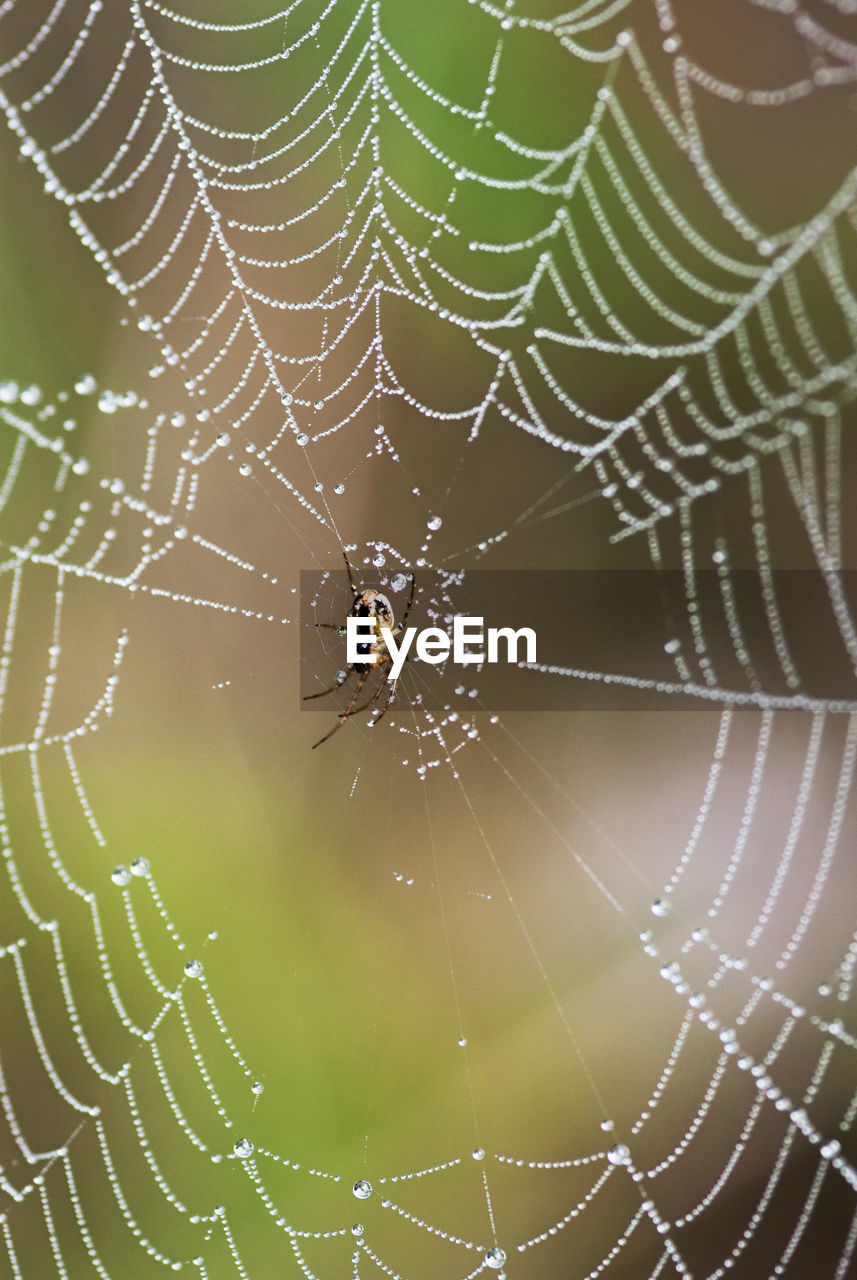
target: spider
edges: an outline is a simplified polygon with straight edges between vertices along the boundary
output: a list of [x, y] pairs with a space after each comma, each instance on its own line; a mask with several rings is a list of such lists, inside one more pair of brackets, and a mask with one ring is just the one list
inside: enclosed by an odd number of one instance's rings
[[[394, 616], [389, 598], [376, 589], [359, 590], [354, 581], [352, 570], [347, 555], [343, 554], [353, 601], [348, 616], [373, 619], [375, 635], [357, 645], [360, 654], [378, 654], [376, 662], [357, 662], [349, 664], [344, 678], [317, 693], [305, 696], [303, 700], [311, 700], [325, 696], [340, 688], [354, 672], [359, 676], [352, 697], [332, 729], [314, 744], [312, 750], [323, 744], [339, 730], [348, 718], [368, 709], [377, 702], [386, 684], [390, 686], [380, 713], [376, 716], [375, 724], [383, 717], [393, 700], [398, 680], [384, 681], [384, 671], [393, 663], [380, 630], [382, 625], [391, 629], [395, 637], [404, 631], [414, 598], [415, 578], [412, 573], [410, 592], [401, 622], [394, 625]], [[374, 672], [379, 673], [378, 685], [372, 696], [360, 706], [356, 705], [367, 681]], [[317, 627], [333, 629], [342, 634], [343, 628], [335, 623], [315, 623]]]

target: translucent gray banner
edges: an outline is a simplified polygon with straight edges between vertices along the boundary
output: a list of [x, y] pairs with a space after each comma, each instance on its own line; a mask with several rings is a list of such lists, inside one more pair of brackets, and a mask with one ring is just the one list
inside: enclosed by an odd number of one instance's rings
[[[413, 582], [409, 571], [355, 573], [353, 591], [346, 571], [301, 573], [301, 692], [305, 708], [340, 712], [369, 702], [369, 712], [384, 708], [394, 673], [392, 655], [407, 645], [394, 693], [396, 709], [409, 704], [427, 709], [554, 710], [698, 709], [711, 704], [840, 712], [857, 710], [857, 636], [851, 619], [857, 590], [854, 573], [787, 570], [760, 572], [721, 568], [686, 573], [682, 571], [415, 571]], [[362, 617], [362, 643], [348, 662], [346, 624], [349, 613]], [[388, 605], [393, 618], [390, 648], [384, 647], [379, 629]], [[445, 658], [442, 635], [450, 637]]]

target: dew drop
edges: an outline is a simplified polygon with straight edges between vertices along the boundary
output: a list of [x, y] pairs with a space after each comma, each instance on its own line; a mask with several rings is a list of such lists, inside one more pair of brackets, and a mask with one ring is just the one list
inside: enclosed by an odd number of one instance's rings
[[131, 874], [128, 868], [124, 865], [120, 865], [115, 868], [111, 874], [111, 878], [114, 884], [121, 886], [127, 885], [130, 882]]
[[427, 522], [427, 528], [432, 531], [436, 531], [442, 527], [442, 518], [436, 515], [430, 517]]
[[334, 492], [338, 495], [342, 495], [345, 491], [345, 486], [343, 483], [339, 483], [334, 486]]
[[630, 1164], [630, 1152], [627, 1146], [623, 1143], [617, 1143], [610, 1147], [607, 1153], [607, 1158], [608, 1162], [615, 1166], [620, 1166]]
[[251, 1086], [251, 1091], [254, 1095], [259, 1096], [264, 1090], [264, 1085], [260, 1082], [256, 1082]]
[[352, 1190], [354, 1195], [357, 1199], [364, 1200], [368, 1199], [372, 1193], [372, 1187], [370, 1182], [362, 1178], [354, 1184]]
[[149, 861], [144, 857], [140, 856], [132, 860], [130, 864], [130, 870], [133, 875], [140, 877], [146, 876], [149, 871]]
[[666, 916], [670, 913], [671, 905], [669, 899], [659, 897], [654, 900], [651, 905], [651, 911], [653, 915], [661, 918]]
[[392, 577], [390, 584], [392, 590], [396, 592], [401, 592], [409, 582], [407, 576], [401, 573], [397, 573]]
[[379, 552], [373, 558], [372, 562], [374, 566], [380, 568], [385, 564], [385, 558], [383, 554]]
[[20, 398], [21, 402], [29, 406], [33, 406], [39, 403], [41, 399], [41, 391], [35, 384], [24, 388], [20, 392]]
[[337, 684], [341, 685], [347, 679], [348, 673], [346, 669], [339, 669], [335, 674], [335, 679]]
[[296, 441], [298, 445], [302, 447], [306, 445], [309, 441], [309, 437], [306, 433], [302, 432], [296, 436]]
[[74, 387], [75, 392], [80, 395], [92, 395], [96, 389], [96, 379], [90, 374], [86, 374], [81, 377], [75, 382]]
[[472, 1154], [472, 1158], [477, 1161], [481, 1161], [484, 1160], [486, 1154], [484, 1148], [478, 1147], [473, 1150]]
[[193, 978], [197, 978], [201, 976], [203, 969], [201, 962], [197, 960], [190, 960], [185, 964], [184, 969], [186, 976]]
[[494, 1270], [500, 1270], [504, 1265], [506, 1261], [506, 1256], [505, 1251], [498, 1247], [494, 1247], [486, 1252], [484, 1260], [487, 1267]]
[[250, 464], [245, 462], [239, 466], [239, 473], [243, 476], [248, 476], [252, 474], [252, 468]]
[[253, 1144], [248, 1138], [240, 1138], [234, 1143], [233, 1150], [235, 1155], [242, 1159], [250, 1156], [253, 1152]]

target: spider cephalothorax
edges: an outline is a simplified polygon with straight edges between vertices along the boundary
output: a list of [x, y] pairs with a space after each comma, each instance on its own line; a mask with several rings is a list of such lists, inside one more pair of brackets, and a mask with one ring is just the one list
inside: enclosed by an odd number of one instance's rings
[[[356, 673], [357, 681], [352, 697], [332, 729], [313, 745], [313, 749], [329, 739], [344, 723], [346, 719], [363, 711], [375, 704], [386, 687], [387, 695], [375, 722], [381, 719], [393, 701], [398, 679], [387, 680], [387, 672], [393, 661], [380, 628], [385, 627], [396, 637], [404, 631], [414, 597], [415, 579], [412, 574], [410, 592], [401, 623], [395, 624], [393, 611], [388, 597], [376, 589], [358, 590], [347, 555], [343, 553], [353, 600], [348, 616], [364, 619], [371, 619], [374, 624], [369, 638], [357, 642], [358, 657], [365, 657], [366, 661], [356, 661], [349, 664], [334, 684], [314, 694], [305, 696], [304, 701], [322, 697], [345, 685], [352, 675]], [[377, 686], [373, 694], [362, 705], [357, 705], [361, 693], [373, 673], [377, 674]], [[344, 628], [336, 624], [316, 623], [317, 626], [336, 630], [341, 634]], [[374, 661], [368, 660], [372, 654], [376, 657]]]

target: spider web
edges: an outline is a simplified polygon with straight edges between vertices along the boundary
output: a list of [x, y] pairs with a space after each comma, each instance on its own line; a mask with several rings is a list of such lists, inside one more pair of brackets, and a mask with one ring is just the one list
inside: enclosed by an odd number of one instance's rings
[[[854, 521], [842, 492], [851, 467], [857, 300], [854, 96], [857, 14], [851, 0], [744, 0], [716, 6], [588, 0], [570, 10], [439, 0], [427, 15], [397, 1], [226, 5], [4, 0], [0, 94], [9, 129], [3, 164], [27, 270], [4, 345], [2, 527], [0, 1023], [0, 1259], [7, 1275], [384, 1276], [851, 1276], [857, 1247], [853, 995], [857, 951], [851, 794], [857, 739], [856, 644], [847, 574]], [[409, 671], [383, 725], [357, 717], [315, 754], [309, 748], [340, 711], [335, 695], [299, 716], [300, 569], [341, 570], [343, 549], [358, 574], [404, 602], [408, 576], [475, 567], [628, 569], [684, 573], [684, 616], [666, 613], [658, 644], [675, 667], [675, 689], [703, 691], [711, 710], [494, 716], [480, 708], [478, 677], [462, 693], [472, 709], [424, 710], [425, 674]], [[784, 616], [776, 587], [781, 569], [805, 569], [824, 585], [831, 628]], [[761, 623], [751, 628], [736, 601], [735, 570], [757, 573]], [[344, 659], [333, 629], [303, 679], [325, 686]], [[701, 607], [697, 572], [713, 569], [721, 585], [717, 623]], [[318, 616], [341, 621], [344, 597], [321, 586]], [[719, 626], [729, 635], [730, 679], [710, 638]], [[759, 678], [761, 650], [774, 654], [778, 692]], [[540, 674], [555, 687], [573, 677], [571, 664]], [[635, 633], [619, 599], [614, 627]], [[20, 321], [47, 351], [17, 340]]]

